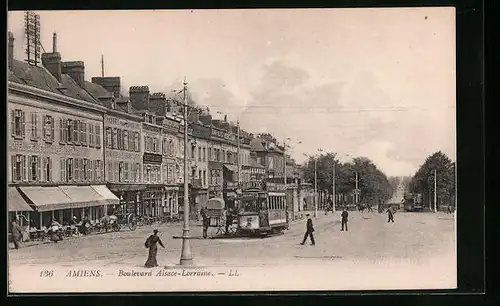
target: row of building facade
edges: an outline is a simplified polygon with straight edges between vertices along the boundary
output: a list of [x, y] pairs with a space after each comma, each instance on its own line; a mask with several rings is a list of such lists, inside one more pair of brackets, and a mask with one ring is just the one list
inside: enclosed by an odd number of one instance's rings
[[[47, 224], [54, 218], [63, 223], [69, 222], [73, 216], [97, 219], [113, 210], [120, 209], [140, 215], [158, 217], [182, 213], [184, 172], [184, 125], [181, 106], [163, 93], [150, 93], [148, 86], [131, 86], [127, 96], [123, 96], [120, 77], [92, 77], [90, 82], [86, 81], [84, 61], [62, 61], [54, 33], [53, 52], [42, 54], [42, 66], [36, 66], [14, 59], [14, 37], [9, 32], [8, 51], [8, 146], [9, 210], [11, 214], [24, 215], [20, 223], [27, 222], [37, 228]], [[190, 194], [189, 198], [192, 216], [196, 216], [204, 202], [211, 197], [223, 197], [230, 206], [236, 195], [239, 182], [265, 178], [283, 178], [284, 160], [283, 149], [271, 135], [252, 135], [226, 120], [216, 120], [207, 112], [191, 103], [188, 121], [188, 153]], [[288, 176], [298, 182], [293, 161], [289, 160]], [[302, 201], [290, 200], [301, 206]]]

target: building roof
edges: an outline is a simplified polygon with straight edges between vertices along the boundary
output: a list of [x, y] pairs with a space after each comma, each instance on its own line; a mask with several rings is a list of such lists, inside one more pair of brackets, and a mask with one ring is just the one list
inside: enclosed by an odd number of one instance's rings
[[263, 144], [262, 145], [262, 140], [258, 138], [255, 138], [251, 140], [250, 144], [251, 146], [251, 150], [257, 152], [266, 151], [266, 150]]
[[97, 99], [98, 98], [103, 97], [107, 97], [112, 96], [112, 93], [108, 92], [105, 88], [97, 84], [91, 82], [85, 81], [85, 89], [93, 96]]
[[68, 74], [61, 74], [61, 82], [58, 82], [56, 78], [43, 66], [34, 66], [20, 60], [13, 59], [12, 66], [12, 72], [9, 72], [9, 81], [18, 83], [61, 94], [74, 98], [100, 105], [99, 101], [95, 99], [84, 89], [77, 85], [73, 79]]

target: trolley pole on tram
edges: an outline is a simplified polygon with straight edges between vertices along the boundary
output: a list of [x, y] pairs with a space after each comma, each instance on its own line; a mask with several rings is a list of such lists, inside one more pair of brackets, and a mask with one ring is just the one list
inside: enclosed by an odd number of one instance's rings
[[184, 124], [184, 187], [184, 223], [182, 239], [182, 245], [180, 263], [181, 266], [187, 266], [193, 264], [193, 257], [191, 252], [190, 241], [189, 214], [189, 200], [188, 196], [189, 192], [189, 188], [188, 181], [189, 177], [188, 158], [188, 114], [187, 91], [187, 85], [186, 80], [184, 80], [183, 95], [183, 106], [184, 110], [183, 114]]

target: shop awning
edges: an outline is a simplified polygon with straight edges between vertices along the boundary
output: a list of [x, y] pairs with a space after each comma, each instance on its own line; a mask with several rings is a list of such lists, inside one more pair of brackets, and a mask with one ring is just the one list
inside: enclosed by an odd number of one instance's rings
[[106, 186], [102, 185], [92, 185], [91, 188], [101, 196], [106, 201], [108, 205], [117, 205], [120, 203], [120, 199], [107, 188]]
[[230, 171], [235, 172], [237, 172], [238, 171], [236, 166], [232, 165], [224, 164], [224, 167]]
[[71, 198], [72, 206], [73, 208], [78, 207], [86, 207], [103, 205], [107, 205], [108, 201], [90, 186], [60, 186], [59, 188], [67, 195]]
[[33, 210], [29, 205], [23, 198], [15, 187], [8, 187], [8, 210], [9, 212], [22, 211], [33, 211]]
[[61, 209], [71, 208], [72, 201], [70, 197], [65, 194], [62, 190], [57, 187], [38, 187], [20, 187], [20, 189], [29, 199], [36, 207], [36, 210], [40, 212]]

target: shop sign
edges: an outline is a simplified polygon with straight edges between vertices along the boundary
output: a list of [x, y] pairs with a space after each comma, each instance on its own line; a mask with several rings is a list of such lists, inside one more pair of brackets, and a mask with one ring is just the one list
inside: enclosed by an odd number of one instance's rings
[[144, 153], [143, 158], [143, 163], [147, 163], [160, 164], [162, 163], [162, 155], [160, 154], [148, 153]]
[[269, 182], [267, 183], [266, 184], [266, 190], [269, 191], [273, 192], [282, 191], [286, 191], [285, 185], [283, 184], [281, 184]]

